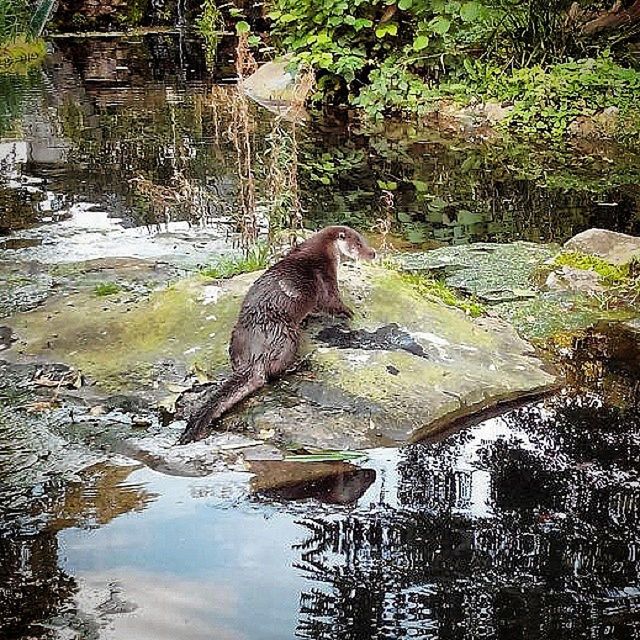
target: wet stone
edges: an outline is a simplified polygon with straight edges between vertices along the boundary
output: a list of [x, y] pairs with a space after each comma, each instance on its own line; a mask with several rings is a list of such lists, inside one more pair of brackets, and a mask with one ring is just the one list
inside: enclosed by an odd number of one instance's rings
[[398, 261], [405, 270], [443, 275], [447, 285], [489, 303], [494, 303], [528, 299], [536, 296], [534, 277], [537, 269], [557, 253], [557, 247], [553, 245], [543, 245], [527, 242], [516, 242], [507, 244], [479, 243], [468, 245], [445, 247], [427, 252], [406, 254], [399, 257]]
[[[305, 366], [247, 400], [220, 423], [218, 431], [235, 430], [251, 437], [272, 433], [266, 439], [280, 447], [288, 442], [319, 447], [349, 449], [404, 444], [441, 429], [451, 421], [507, 401], [545, 392], [555, 384], [555, 377], [543, 369], [530, 348], [509, 325], [495, 318], [472, 319], [456, 309], [420, 297], [395, 271], [363, 264], [341, 268], [341, 286], [347, 303], [358, 312], [348, 328], [310, 326], [301, 355]], [[25, 344], [19, 361], [51, 357], [65, 361], [95, 383], [92, 389], [159, 402], [173, 387], [176, 370], [203, 372], [211, 379], [222, 380], [228, 373], [228, 339], [244, 294], [258, 274], [242, 275], [219, 283], [214, 301], [205, 295], [211, 283], [202, 277], [182, 280], [124, 308], [116, 306], [102, 312], [102, 302], [82, 295], [53, 301], [39, 312], [15, 316], [8, 324]], [[178, 436], [167, 439], [161, 451], [148, 454], [151, 465], [174, 469], [183, 468], [188, 452], [174, 459], [170, 449]], [[202, 400], [203, 387], [199, 387], [179, 400], [177, 417], [187, 416]], [[219, 458], [197, 462], [198, 472], [214, 467]], [[52, 345], [48, 337], [52, 331], [58, 336]], [[108, 429], [112, 440], [120, 430]]]
[[0, 351], [8, 350], [16, 340], [10, 327], [0, 326]]

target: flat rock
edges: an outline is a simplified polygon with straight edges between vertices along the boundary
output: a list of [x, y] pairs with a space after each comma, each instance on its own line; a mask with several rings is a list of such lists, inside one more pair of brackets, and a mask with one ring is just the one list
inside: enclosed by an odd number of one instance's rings
[[[338, 449], [357, 449], [411, 442], [446, 427], [451, 421], [508, 401], [541, 393], [554, 386], [555, 376], [545, 370], [531, 348], [508, 323], [495, 318], [472, 319], [456, 309], [423, 298], [395, 271], [363, 264], [341, 268], [341, 289], [357, 316], [348, 324], [329, 318], [307, 325], [303, 368], [255, 395], [223, 420], [217, 433], [240, 429], [249, 440], [240, 447], [250, 447], [257, 441]], [[172, 376], [190, 370], [215, 381], [227, 375], [227, 343], [242, 297], [258, 274], [246, 274], [219, 283], [200, 278], [185, 279], [134, 303], [107, 305], [83, 294], [50, 300], [40, 309], [8, 318], [6, 323], [19, 340], [7, 355], [22, 361], [49, 359], [67, 363], [82, 372], [94, 389], [103, 387], [106, 394], [119, 392], [158, 399], [171, 392]], [[131, 456], [141, 460], [144, 451], [158, 462], [154, 465], [178, 473], [200, 444], [174, 448], [181, 454], [169, 454], [177, 435], [173, 433], [151, 450], [148, 438], [136, 444]], [[215, 458], [202, 459], [198, 474], [215, 468]]]
[[632, 236], [625, 234], [597, 228], [593, 228], [575, 235], [564, 244], [564, 250], [576, 251], [597, 256], [612, 264], [619, 265], [628, 265], [635, 259], [640, 259], [640, 237]]
[[593, 271], [576, 268], [564, 265], [557, 271], [551, 272], [547, 278], [546, 283], [547, 288], [554, 291], [561, 291], [582, 292], [590, 294], [603, 293], [605, 289], [601, 282], [599, 275]]
[[490, 303], [497, 303], [536, 297], [536, 288], [533, 282], [533, 277], [537, 268], [556, 254], [555, 245], [543, 245], [527, 242], [515, 242], [507, 244], [483, 243], [446, 247], [426, 252], [405, 254], [398, 259], [403, 269], [410, 271], [443, 273], [446, 285]]

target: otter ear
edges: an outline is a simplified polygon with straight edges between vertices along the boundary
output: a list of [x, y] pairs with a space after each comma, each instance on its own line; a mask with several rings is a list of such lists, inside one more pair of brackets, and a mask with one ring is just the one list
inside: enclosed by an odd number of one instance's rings
[[338, 238], [341, 240], [345, 239], [346, 235], [344, 232], [340, 232]]

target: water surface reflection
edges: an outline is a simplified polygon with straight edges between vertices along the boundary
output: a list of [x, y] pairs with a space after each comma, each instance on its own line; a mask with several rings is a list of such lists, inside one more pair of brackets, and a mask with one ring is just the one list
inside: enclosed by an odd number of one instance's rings
[[596, 397], [559, 397], [520, 408], [449, 436], [441, 442], [415, 445], [399, 450], [375, 450], [364, 464], [370, 483], [359, 500], [343, 506], [298, 494], [295, 502], [250, 493], [249, 476], [241, 472], [196, 479], [165, 476], [145, 468], [117, 472], [100, 466], [93, 482], [59, 489], [66, 498], [46, 506], [39, 525], [4, 538], [3, 583], [12, 595], [4, 600], [11, 631], [36, 634], [45, 619], [57, 629], [92, 628], [96, 637], [121, 638], [345, 638], [591, 638], [596, 637], [637, 638], [640, 631], [639, 487], [640, 419], [637, 409], [622, 410], [602, 405]]
[[[640, 233], [640, 158], [636, 150], [621, 147], [537, 149], [507, 141], [478, 145], [405, 125], [391, 124], [377, 133], [330, 116], [297, 129], [296, 139], [267, 112], [253, 104], [240, 127], [229, 46], [221, 46], [219, 63], [212, 72], [205, 68], [199, 42], [169, 35], [121, 39], [59, 40], [44, 69], [32, 71], [26, 76], [3, 76], [0, 153], [5, 175], [0, 194], [3, 209], [0, 232], [6, 234], [41, 222], [54, 223], [68, 216], [71, 205], [98, 208], [123, 227], [149, 227], [179, 221], [195, 224], [218, 224], [236, 213], [248, 174], [238, 163], [248, 162], [255, 186], [258, 217], [271, 214], [277, 198], [269, 178], [276, 163], [297, 164], [296, 188], [305, 217], [316, 225], [340, 220], [361, 227], [396, 231], [404, 242], [419, 244], [521, 239], [561, 241], [590, 225]], [[238, 131], [246, 131], [247, 159], [238, 158]]]

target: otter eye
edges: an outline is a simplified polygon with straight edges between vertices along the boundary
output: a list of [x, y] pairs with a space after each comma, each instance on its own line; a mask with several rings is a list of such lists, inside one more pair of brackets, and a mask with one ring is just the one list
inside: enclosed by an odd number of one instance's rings
[[342, 240], [346, 237], [344, 232], [340, 232], [338, 238]]

